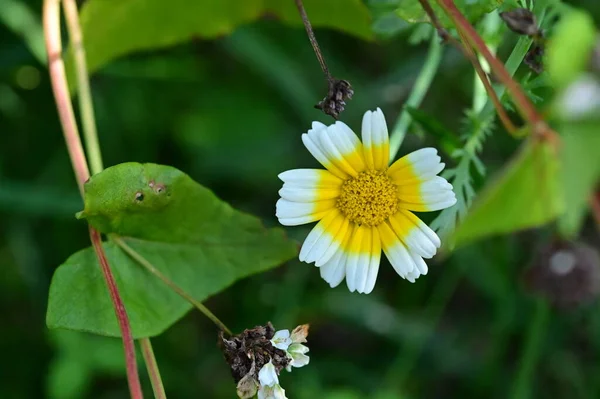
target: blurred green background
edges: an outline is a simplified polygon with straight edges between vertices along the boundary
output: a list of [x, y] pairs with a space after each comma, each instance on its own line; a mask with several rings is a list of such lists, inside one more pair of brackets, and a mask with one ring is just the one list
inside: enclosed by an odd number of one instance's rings
[[[289, 398], [356, 399], [480, 397], [493, 398], [600, 398], [600, 313], [595, 304], [558, 310], [535, 298], [523, 283], [523, 272], [536, 256], [536, 249], [548, 242], [552, 231], [543, 229], [484, 241], [430, 261], [430, 273], [413, 285], [397, 277], [385, 260], [374, 292], [367, 296], [350, 294], [344, 284], [331, 290], [313, 266], [293, 261], [271, 271], [242, 280], [205, 303], [235, 332], [270, 320], [278, 330], [310, 322], [310, 365], [280, 378]], [[157, 51], [142, 52], [113, 61], [93, 76], [92, 86], [101, 146], [106, 166], [128, 161], [163, 163], [177, 167], [239, 209], [258, 215], [269, 225], [276, 225], [274, 210], [280, 183], [276, 174], [288, 169], [317, 166], [299, 139], [315, 119], [329, 124], [332, 120], [311, 107], [325, 95], [325, 83], [303, 28], [285, 25], [270, 17], [237, 28], [232, 34], [208, 41], [199, 39]], [[31, 14], [8, 13], [8, 0], [0, 0], [0, 398], [128, 398], [120, 340], [45, 329], [45, 313], [49, 282], [54, 270], [72, 253], [89, 245], [85, 223], [73, 217], [82, 207], [61, 132], [47, 70], [39, 60], [41, 1], [22, 1]], [[320, 43], [334, 76], [350, 80], [356, 91], [341, 119], [358, 131], [363, 111], [381, 106], [390, 124], [394, 123], [427, 55], [427, 43], [409, 45], [412, 29], [399, 24], [396, 36], [369, 42], [332, 30], [316, 29]], [[164, 334], [152, 340], [168, 396], [174, 398], [234, 398], [236, 389], [216, 344], [216, 328], [198, 312], [192, 311]], [[422, 107], [452, 130], [459, 130], [464, 109], [471, 106], [473, 69], [455, 49], [446, 48], [440, 69]], [[502, 166], [519, 145], [500, 128], [485, 143], [482, 158], [490, 174]], [[401, 146], [401, 155], [423, 146], [438, 146], [435, 136], [414, 134], [412, 129]], [[597, 247], [599, 238], [590, 219], [582, 234], [581, 240]], [[600, 4], [594, 0], [576, 3], [600, 20]], [[516, 37], [507, 33], [499, 56], [509, 54]], [[311, 226], [287, 229], [291, 236], [301, 241]], [[138, 356], [147, 398], [152, 393], [141, 361]]]

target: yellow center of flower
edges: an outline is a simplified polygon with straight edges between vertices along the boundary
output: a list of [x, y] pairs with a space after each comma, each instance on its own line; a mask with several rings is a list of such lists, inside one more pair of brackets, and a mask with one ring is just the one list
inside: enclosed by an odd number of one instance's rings
[[341, 194], [338, 199], [336, 205], [339, 210], [351, 221], [359, 225], [376, 226], [388, 219], [388, 217], [397, 212], [398, 204], [398, 198], [396, 192], [397, 188], [390, 180], [386, 172], [372, 170], [368, 170], [360, 173], [357, 177], [345, 181], [342, 186]]

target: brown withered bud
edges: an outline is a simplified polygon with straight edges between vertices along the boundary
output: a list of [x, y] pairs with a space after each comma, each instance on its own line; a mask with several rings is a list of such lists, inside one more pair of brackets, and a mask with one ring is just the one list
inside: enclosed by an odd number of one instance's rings
[[274, 337], [275, 330], [270, 322], [265, 325], [245, 330], [240, 334], [227, 338], [220, 332], [218, 338], [218, 344], [224, 356], [226, 362], [229, 364], [234, 381], [238, 384], [237, 389], [240, 398], [251, 398], [255, 394], [258, 387], [258, 374], [262, 367], [271, 360], [278, 374], [284, 368], [291, 362], [285, 351], [274, 347], [270, 340]]
[[511, 30], [516, 33], [529, 36], [538, 36], [540, 32], [535, 15], [530, 10], [523, 8], [518, 8], [511, 11], [501, 12], [500, 16]]
[[543, 73], [543, 62], [544, 48], [542, 45], [534, 44], [531, 49], [527, 53], [523, 62], [532, 70], [538, 74]]
[[331, 78], [329, 80], [329, 87], [327, 96], [314, 107], [321, 110], [326, 114], [331, 116], [337, 120], [340, 113], [344, 111], [345, 101], [351, 99], [354, 92], [349, 81]]
[[555, 306], [562, 308], [571, 308], [592, 301], [600, 292], [600, 256], [596, 249], [582, 243], [556, 239], [539, 250], [533, 261], [532, 265], [525, 274], [525, 280], [528, 287], [534, 291], [546, 296]]

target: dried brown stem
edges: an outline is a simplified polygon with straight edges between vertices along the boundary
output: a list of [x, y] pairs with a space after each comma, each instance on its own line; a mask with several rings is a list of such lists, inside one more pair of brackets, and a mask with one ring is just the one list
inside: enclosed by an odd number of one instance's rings
[[295, 0], [295, 2], [301, 17], [307, 33], [309, 39], [319, 63], [324, 74], [328, 82], [331, 82], [333, 79], [330, 73], [326, 63], [320, 49], [316, 38], [313, 31], [312, 26], [305, 10], [302, 0]]

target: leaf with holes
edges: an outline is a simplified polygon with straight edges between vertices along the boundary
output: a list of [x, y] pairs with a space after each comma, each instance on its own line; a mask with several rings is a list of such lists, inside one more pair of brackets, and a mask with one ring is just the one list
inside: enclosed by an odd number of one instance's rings
[[[241, 278], [271, 269], [294, 257], [297, 252], [297, 245], [285, 237], [282, 229], [266, 229], [257, 218], [235, 210], [220, 200], [212, 193], [175, 168], [153, 164], [125, 163], [107, 169], [91, 178], [85, 185], [85, 208], [78, 215], [103, 233], [119, 235], [124, 242], [168, 278], [197, 300], [202, 301], [226, 288]], [[74, 254], [56, 270], [50, 287], [47, 321], [48, 327], [86, 331], [109, 336], [119, 336], [120, 332], [102, 275], [92, 248], [87, 248]], [[114, 242], [105, 242], [104, 247], [130, 319], [134, 337], [138, 338], [158, 335], [191, 309], [191, 305], [121, 250]]]

